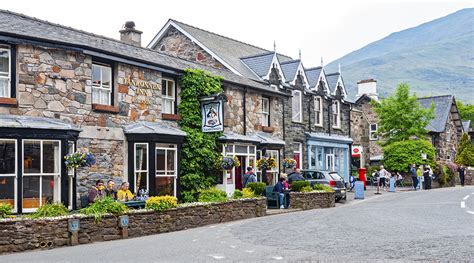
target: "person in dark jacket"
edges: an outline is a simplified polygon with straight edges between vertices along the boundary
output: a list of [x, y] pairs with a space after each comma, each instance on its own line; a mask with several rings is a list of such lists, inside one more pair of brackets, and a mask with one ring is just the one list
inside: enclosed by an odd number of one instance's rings
[[88, 192], [89, 203], [93, 203], [97, 200], [105, 197], [106, 195], [106, 193], [104, 183], [101, 179], [97, 180], [95, 186]]
[[252, 167], [248, 166], [250, 167], [247, 167], [247, 172], [244, 174], [243, 179], [243, 186], [244, 188], [247, 187], [247, 184], [253, 182], [257, 182], [256, 176], [254, 172]]
[[459, 173], [461, 186], [464, 186], [465, 176], [465, 170], [464, 166], [461, 165], [458, 169], [458, 171]]
[[279, 199], [280, 209], [284, 209], [284, 204], [283, 206], [284, 198], [284, 192], [285, 188], [284, 184], [285, 178], [281, 177], [279, 178], [279, 182], [274, 186], [273, 191], [278, 193], [279, 195]]
[[414, 190], [416, 190], [418, 183], [416, 167], [416, 164], [412, 164], [412, 165], [409, 170], [410, 176], [411, 174]]
[[294, 172], [289, 175], [288, 178], [288, 183], [290, 184], [295, 181], [301, 181], [305, 180], [300, 171], [302, 171], [298, 168], [295, 168]]

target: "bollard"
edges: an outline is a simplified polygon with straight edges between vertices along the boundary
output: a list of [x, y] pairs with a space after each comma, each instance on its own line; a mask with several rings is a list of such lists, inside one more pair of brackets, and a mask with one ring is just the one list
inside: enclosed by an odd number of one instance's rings
[[362, 181], [356, 181], [355, 183], [354, 190], [355, 194], [354, 199], [364, 199], [364, 182]]
[[68, 230], [70, 233], [71, 234], [70, 237], [71, 246], [74, 246], [79, 244], [78, 239], [78, 232], [80, 227], [80, 223], [79, 219], [69, 219], [68, 222]]
[[389, 192], [395, 192], [395, 179], [394, 177], [390, 177], [389, 182]]
[[128, 215], [124, 215], [119, 217], [119, 226], [122, 230], [122, 238], [124, 239], [128, 238], [128, 233], [129, 219]]

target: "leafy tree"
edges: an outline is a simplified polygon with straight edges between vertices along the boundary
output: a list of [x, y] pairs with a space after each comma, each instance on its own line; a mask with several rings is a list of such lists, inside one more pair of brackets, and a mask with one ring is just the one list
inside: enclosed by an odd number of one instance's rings
[[460, 165], [469, 166], [474, 166], [474, 146], [471, 142], [468, 133], [463, 133], [460, 142], [457, 152], [455, 160], [455, 163]]
[[381, 103], [373, 101], [374, 109], [379, 119], [378, 128], [378, 134], [382, 137], [383, 141], [382, 145], [387, 145], [393, 142], [407, 140], [414, 136], [420, 138], [424, 138], [428, 132], [425, 127], [434, 117], [434, 104], [428, 109], [421, 108], [417, 100], [416, 93], [410, 96], [408, 84], [404, 83], [398, 85], [395, 94], [381, 101]]
[[466, 121], [470, 120], [471, 122], [471, 128], [474, 124], [474, 105], [467, 104], [465, 105], [461, 102], [457, 102], [458, 111], [459, 111], [462, 121]]
[[[384, 155], [383, 163], [385, 167], [390, 171], [399, 172], [407, 172], [410, 165], [413, 164], [419, 165], [424, 164], [428, 164], [432, 166], [435, 164], [435, 149], [428, 140], [421, 139], [415, 140], [409, 140], [394, 142], [388, 145], [383, 147]], [[422, 159], [422, 153], [426, 154], [426, 159]]]
[[179, 123], [182, 130], [186, 132], [186, 138], [181, 149], [180, 172], [180, 188], [183, 201], [188, 202], [196, 201], [201, 190], [211, 187], [219, 173], [215, 165], [220, 155], [217, 144], [218, 137], [222, 136], [222, 132], [203, 133], [201, 125], [201, 111], [199, 97], [212, 95], [222, 93], [221, 78], [200, 70], [187, 69], [180, 80], [181, 88], [181, 101], [178, 107], [181, 118]]

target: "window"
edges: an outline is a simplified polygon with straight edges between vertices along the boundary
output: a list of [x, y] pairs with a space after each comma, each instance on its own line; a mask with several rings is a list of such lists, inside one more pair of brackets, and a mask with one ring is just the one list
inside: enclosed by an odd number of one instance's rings
[[270, 125], [270, 103], [268, 98], [262, 98], [262, 126], [266, 126], [269, 127]]
[[448, 129], [446, 137], [446, 141], [449, 142], [451, 141], [451, 131], [448, 127]]
[[[73, 197], [74, 199], [73, 192], [73, 187], [74, 181], [75, 169], [73, 168], [70, 169], [69, 168], [67, 172], [68, 176], [68, 181], [69, 193], [68, 191], [69, 196], [69, 200], [68, 209], [73, 209]], [[71, 154], [75, 152], [75, 142], [73, 141], [68, 141], [68, 154]]]
[[16, 175], [17, 171], [16, 167], [17, 161], [16, 157], [17, 155], [17, 149], [16, 140], [6, 140], [0, 139], [0, 204], [10, 204], [16, 212], [16, 208], [17, 202], [16, 203], [17, 189], [17, 179]]
[[175, 94], [175, 82], [172, 80], [166, 79], [162, 79], [162, 112], [165, 113], [170, 114], [174, 114]]
[[[277, 150], [266, 150], [266, 156], [271, 157], [269, 158], [274, 158], [277, 164], [277, 166], [270, 169], [266, 171], [267, 178], [267, 182], [273, 184], [273, 185], [277, 183], [279, 178], [279, 151]], [[257, 168], [256, 173], [257, 171], [257, 181], [259, 182], [263, 182], [262, 173], [262, 171]], [[262, 158], [262, 154], [261, 150], [257, 150], [257, 159], [258, 159]]]
[[11, 93], [11, 53], [10, 48], [4, 47], [5, 46], [0, 46], [0, 97], [10, 98], [12, 94]]
[[28, 212], [32, 212], [42, 205], [48, 202], [56, 202], [60, 201], [60, 186], [59, 182], [61, 162], [60, 155], [60, 141], [52, 140], [23, 140], [23, 147], [23, 211]]
[[295, 147], [294, 154], [294, 158], [296, 161], [296, 168], [301, 168], [302, 166], [302, 143], [295, 143], [294, 146]]
[[156, 165], [155, 184], [155, 188], [157, 192], [157, 195], [167, 195], [176, 196], [176, 189], [177, 167], [177, 145], [160, 144], [156, 144]]
[[134, 147], [135, 147], [134, 152], [135, 159], [134, 160], [134, 180], [135, 184], [133, 189], [135, 193], [138, 193], [138, 190], [142, 189], [149, 190], [148, 167], [148, 143], [136, 143]]
[[333, 128], [340, 128], [340, 102], [338, 101], [333, 101], [332, 107], [333, 115]]
[[111, 66], [92, 64], [92, 103], [95, 104], [108, 105], [112, 105], [112, 70]]
[[374, 124], [370, 124], [370, 132], [369, 136], [370, 140], [378, 140], [377, 129], [377, 125], [376, 123]]
[[318, 126], [323, 126], [323, 113], [322, 108], [323, 110], [322, 103], [322, 98], [320, 97], [315, 97], [314, 103], [315, 113], [315, 125]]
[[297, 122], [302, 122], [302, 100], [301, 91], [295, 90], [292, 93], [292, 121]]

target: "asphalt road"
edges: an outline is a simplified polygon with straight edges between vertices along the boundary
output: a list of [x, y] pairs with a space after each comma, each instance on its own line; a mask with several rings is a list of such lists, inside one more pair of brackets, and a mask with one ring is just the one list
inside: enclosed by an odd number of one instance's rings
[[218, 262], [252, 262], [337, 261], [342, 262], [381, 261], [474, 261], [474, 187], [470, 186], [415, 192], [384, 193], [376, 196], [369, 192], [366, 200], [353, 201], [330, 209], [314, 210], [271, 216], [197, 228], [189, 230], [132, 239], [61, 248], [51, 250], [20, 253], [0, 256], [0, 262], [24, 261], [29, 262]]

